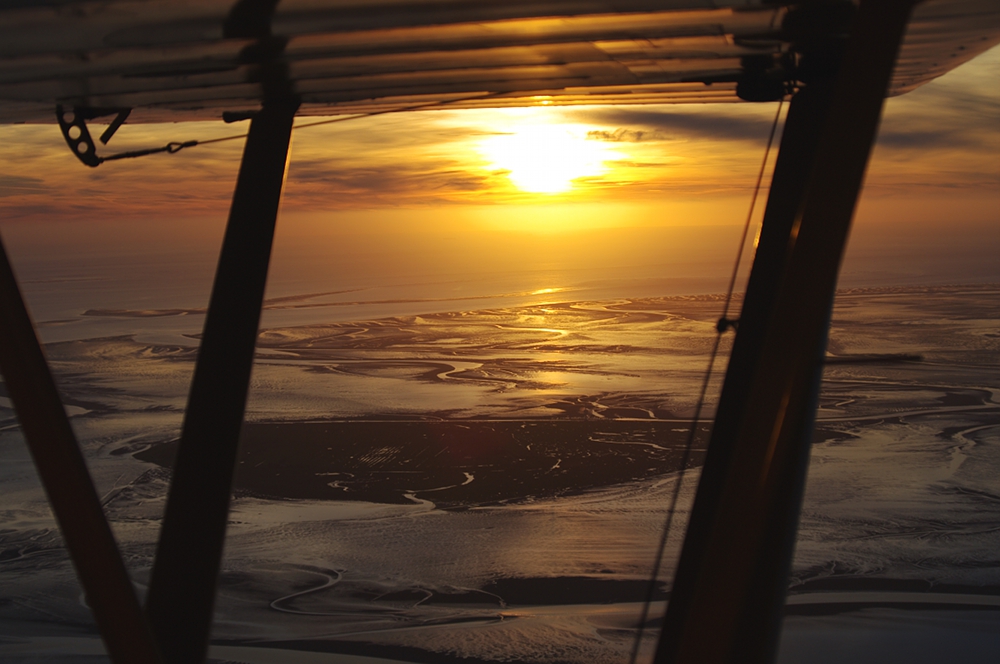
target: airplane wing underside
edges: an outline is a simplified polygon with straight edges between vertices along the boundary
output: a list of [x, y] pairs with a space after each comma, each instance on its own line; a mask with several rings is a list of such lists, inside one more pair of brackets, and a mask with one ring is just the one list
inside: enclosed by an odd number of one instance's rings
[[[451, 108], [545, 105], [710, 102], [738, 101], [737, 84], [750, 68], [759, 71], [780, 67], [791, 44], [781, 25], [787, 9], [784, 3], [761, 0], [501, 0], [284, 0], [277, 2], [246, 0], [14, 0], [0, 3], [0, 123], [52, 122], [55, 104], [102, 109], [135, 109], [129, 122], [212, 120], [227, 112], [257, 111], [262, 97], [261, 49], [276, 49], [290, 88], [303, 101], [299, 115], [330, 115], [446, 105]], [[894, 95], [912, 90], [1000, 42], [1000, 5], [994, 0], [926, 0], [918, 5], [910, 22], [889, 91]]]

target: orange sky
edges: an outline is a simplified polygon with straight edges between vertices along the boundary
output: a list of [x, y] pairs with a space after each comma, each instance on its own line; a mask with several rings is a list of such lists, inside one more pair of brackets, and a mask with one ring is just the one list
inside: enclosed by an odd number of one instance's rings
[[[654, 228], [736, 226], [743, 222], [775, 107], [774, 103], [645, 107], [540, 108], [508, 111], [429, 111], [374, 117], [296, 131], [278, 236], [307, 243], [315, 233], [363, 245], [400, 239], [402, 248], [418, 237], [464, 235], [467, 242], [497, 244], [499, 236], [551, 236], [559, 238], [554, 247], [583, 246], [600, 229], [648, 229], [630, 234], [638, 251]], [[54, 126], [0, 126], [0, 206], [4, 235], [23, 247], [33, 244], [43, 251], [54, 222], [83, 223], [78, 242], [101, 236], [99, 225], [122, 221], [165, 239], [163, 224], [199, 241], [215, 242], [225, 219], [243, 141], [200, 146], [182, 152], [85, 168], [71, 156]], [[950, 227], [950, 232], [1000, 234], [1000, 55], [1000, 47], [919, 90], [888, 102], [858, 216], [856, 236], [884, 240], [884, 228], [904, 224], [913, 229]], [[163, 145], [166, 141], [215, 138], [245, 131], [246, 124], [191, 123], [170, 125], [126, 125], [103, 152]], [[518, 178], [519, 170], [556, 152], [568, 154], [569, 176], [582, 174], [567, 191], [546, 194], [522, 191], [531, 174]], [[557, 137], [546, 153], [497, 157], [504, 149], [515, 153], [545, 142], [550, 135]], [[558, 158], [544, 170], [562, 169]]]

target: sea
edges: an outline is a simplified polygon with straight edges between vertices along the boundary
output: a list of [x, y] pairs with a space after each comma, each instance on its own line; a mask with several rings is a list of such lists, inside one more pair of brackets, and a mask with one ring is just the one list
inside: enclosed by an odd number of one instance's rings
[[[667, 507], [676, 488], [680, 497], [649, 616], [662, 615], [698, 475], [697, 465], [680, 474], [674, 451], [691, 425], [738, 243], [739, 228], [711, 227], [703, 235], [716, 252], [669, 261], [650, 255], [601, 261], [550, 251], [554, 238], [521, 237], [519, 259], [506, 265], [487, 239], [450, 244], [444, 253], [420, 245], [418, 260], [388, 260], [369, 247], [361, 257], [342, 243], [294, 241], [278, 234], [247, 411], [264, 464], [277, 464], [283, 450], [310, 449], [309, 463], [289, 464], [285, 481], [247, 471], [237, 482], [216, 609], [211, 655], [217, 662], [531, 662], [548, 663], [628, 662]], [[893, 232], [861, 228], [845, 260], [830, 333], [830, 357], [906, 355], [903, 361], [831, 364], [825, 373], [802, 515], [778, 662], [997, 662], [1000, 658], [1000, 274], [996, 240], [895, 241]], [[131, 221], [106, 224], [96, 231], [55, 223], [39, 228], [7, 223], [0, 231], [138, 594], [145, 593], [170, 476], [168, 464], [151, 460], [178, 438], [218, 248], [218, 223], [189, 242], [140, 233]], [[107, 661], [9, 403], [3, 395], [0, 411], [0, 660], [14, 663]], [[428, 425], [493, 431], [496, 437], [462, 439], [470, 460], [454, 461], [445, 479], [432, 463], [405, 465], [451, 446], [431, 439], [421, 448], [398, 432]], [[321, 427], [344, 433], [349, 425], [382, 432], [347, 456]], [[562, 421], [587, 423], [579, 443], [525, 430]], [[713, 368], [703, 415], [712, 416], [731, 339]], [[498, 467], [487, 447], [516, 444], [516, 469]], [[670, 230], [642, 229], [631, 242], [670, 241]], [[652, 627], [641, 644], [639, 661], [650, 661], [657, 633]], [[737, 311], [748, 265], [743, 262], [732, 307]], [[375, 478], [385, 490], [353, 497]]]

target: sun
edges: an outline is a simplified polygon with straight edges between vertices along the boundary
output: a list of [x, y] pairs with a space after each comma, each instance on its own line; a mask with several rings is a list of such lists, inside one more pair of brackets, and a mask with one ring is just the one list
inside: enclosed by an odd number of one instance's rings
[[481, 142], [480, 150], [493, 169], [507, 171], [508, 177], [518, 189], [529, 193], [552, 194], [566, 192], [573, 188], [574, 179], [600, 176], [609, 170], [606, 162], [617, 157], [606, 143], [588, 139], [585, 131], [574, 127], [550, 124], [517, 125], [505, 133], [489, 136]]

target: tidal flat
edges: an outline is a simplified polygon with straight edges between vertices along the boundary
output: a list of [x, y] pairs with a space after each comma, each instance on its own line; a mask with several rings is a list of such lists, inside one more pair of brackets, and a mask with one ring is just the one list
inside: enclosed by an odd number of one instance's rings
[[[308, 311], [309, 321], [262, 329], [243, 440], [213, 636], [219, 660], [258, 662], [330, 660], [328, 653], [422, 662], [627, 662], [667, 505], [675, 487], [722, 300], [713, 295], [557, 301], [467, 310], [409, 314], [369, 320], [322, 322], [324, 307], [356, 293], [305, 295], [271, 304]], [[967, 662], [995, 661], [1000, 646], [1000, 287], [858, 288], [838, 294], [820, 407], [792, 580], [781, 662], [816, 661], [816, 648], [854, 662], [878, 661], [872, 642], [921, 633], [923, 662], [941, 648]], [[169, 342], [156, 338], [159, 321], [200, 319], [194, 309], [99, 311], [104, 320], [155, 330], [51, 342], [45, 347], [118, 540], [141, 593], [148, 577], [197, 344], [196, 332]], [[0, 448], [4, 502], [0, 527], [0, 656], [6, 661], [101, 662], [95, 631], [5, 398]], [[696, 433], [662, 575], [655, 586], [652, 628], [663, 611], [724, 368], [719, 361]]]

